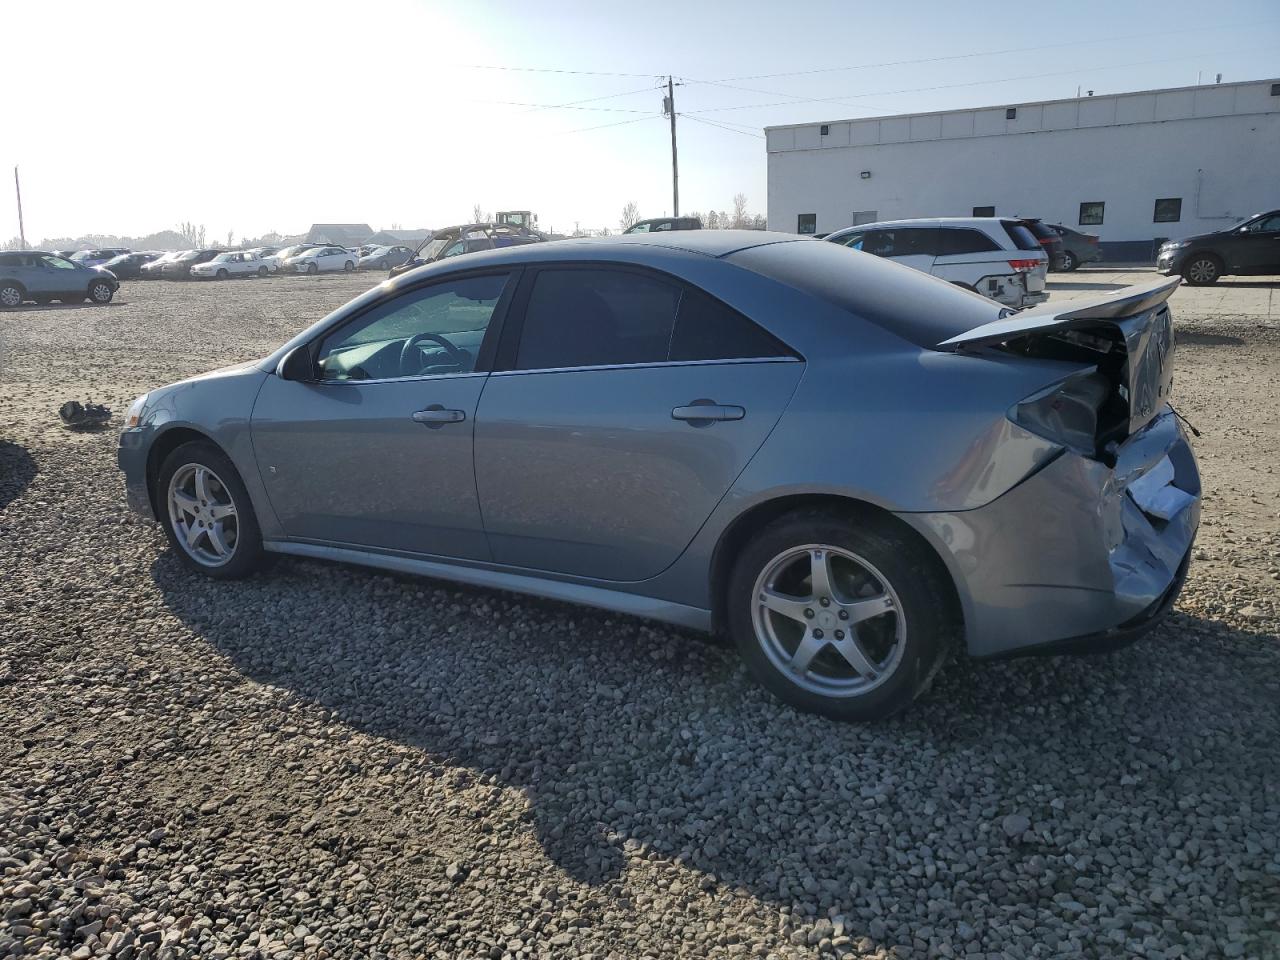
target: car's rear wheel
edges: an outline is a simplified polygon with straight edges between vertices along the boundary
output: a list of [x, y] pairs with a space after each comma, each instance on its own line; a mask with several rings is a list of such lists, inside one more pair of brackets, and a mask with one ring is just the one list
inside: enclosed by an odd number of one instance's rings
[[798, 708], [837, 719], [872, 720], [887, 717], [907, 706], [926, 689], [950, 648], [955, 622], [948, 600], [950, 589], [928, 549], [888, 521], [814, 510], [789, 514], [762, 531], [746, 546], [733, 569], [727, 596], [729, 628], [745, 662], [758, 681], [782, 700]]
[[101, 304], [105, 304], [110, 303], [114, 295], [114, 290], [110, 284], [104, 281], [95, 281], [89, 285], [88, 296], [94, 303]]
[[0, 285], [0, 308], [11, 309], [20, 306], [24, 298], [25, 293], [22, 287], [15, 283], [6, 282]]
[[1217, 282], [1221, 275], [1221, 264], [1217, 258], [1211, 255], [1193, 255], [1184, 266], [1182, 273], [1185, 280], [1192, 286], [1210, 285]]
[[1069, 272], [1076, 270], [1079, 266], [1079, 260], [1073, 252], [1069, 251], [1064, 251], [1062, 255], [1062, 271]]
[[246, 576], [262, 566], [264, 558], [260, 529], [244, 484], [229, 459], [213, 443], [194, 441], [180, 446], [166, 457], [156, 478], [156, 492], [165, 533], [177, 555], [192, 569], [214, 578], [233, 579]]

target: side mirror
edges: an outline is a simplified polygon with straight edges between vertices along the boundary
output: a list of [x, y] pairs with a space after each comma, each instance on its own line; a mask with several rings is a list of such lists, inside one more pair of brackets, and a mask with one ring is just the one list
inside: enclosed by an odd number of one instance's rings
[[303, 345], [293, 349], [283, 357], [277, 368], [277, 376], [286, 381], [307, 382], [315, 379], [315, 365], [312, 360], [308, 346]]

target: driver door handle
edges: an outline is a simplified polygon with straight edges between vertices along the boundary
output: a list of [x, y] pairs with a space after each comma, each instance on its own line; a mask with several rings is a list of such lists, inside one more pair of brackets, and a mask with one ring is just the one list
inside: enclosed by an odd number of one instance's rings
[[446, 409], [439, 405], [432, 406], [415, 412], [411, 415], [411, 419], [415, 422], [431, 426], [437, 426], [447, 423], [460, 422], [466, 420], [464, 410]]

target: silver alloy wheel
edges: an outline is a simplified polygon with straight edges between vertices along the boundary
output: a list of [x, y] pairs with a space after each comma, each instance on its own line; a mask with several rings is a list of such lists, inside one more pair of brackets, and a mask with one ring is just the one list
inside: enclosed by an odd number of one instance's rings
[[6, 286], [0, 289], [0, 305], [7, 307], [14, 307], [19, 306], [22, 300], [22, 293], [17, 287], [11, 286]]
[[112, 292], [110, 287], [107, 283], [99, 282], [93, 285], [90, 292], [90, 296], [95, 302], [102, 303], [108, 302], [111, 298]]
[[204, 464], [188, 463], [176, 470], [170, 480], [167, 499], [170, 518], [177, 541], [192, 558], [202, 565], [212, 567], [224, 566], [234, 556], [239, 534], [239, 527], [236, 506], [228, 488], [213, 470]]
[[800, 688], [827, 697], [853, 697], [865, 695], [891, 677], [901, 661], [907, 636], [905, 616], [899, 598], [888, 580], [867, 560], [847, 550], [822, 544], [809, 544], [788, 549], [766, 564], [753, 589], [753, 625], [761, 648], [774, 666]]
[[1188, 278], [1194, 283], [1206, 283], [1211, 282], [1216, 278], [1218, 271], [1215, 261], [1208, 258], [1201, 258], [1192, 261], [1187, 268]]
[[1078, 265], [1074, 254], [1067, 250], [1063, 255], [1063, 270], [1067, 272], [1074, 271]]

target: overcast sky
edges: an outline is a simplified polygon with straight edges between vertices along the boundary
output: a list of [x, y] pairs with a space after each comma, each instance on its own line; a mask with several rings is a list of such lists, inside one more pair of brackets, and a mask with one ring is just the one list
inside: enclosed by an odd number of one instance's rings
[[[1280, 3], [1275, 0], [1185, 0], [1048, 3], [853, 0], [640, 2], [353, 0], [81, 3], [61, 1], [3, 4], [4, 113], [0, 169], [21, 165], [27, 240], [91, 233], [142, 235], [188, 220], [208, 226], [210, 238], [298, 232], [314, 221], [437, 227], [470, 219], [472, 207], [534, 210], [543, 228], [616, 227], [623, 205], [634, 199], [644, 217], [671, 211], [670, 131], [660, 115], [665, 74], [676, 74], [682, 210], [730, 209], [734, 193], [745, 192], [752, 213], [766, 209], [763, 126], [1075, 96], [1078, 86], [1099, 93], [1193, 84], [1197, 78], [1254, 79], [1280, 75]], [[12, 187], [2, 191], [0, 238], [18, 233]]]

